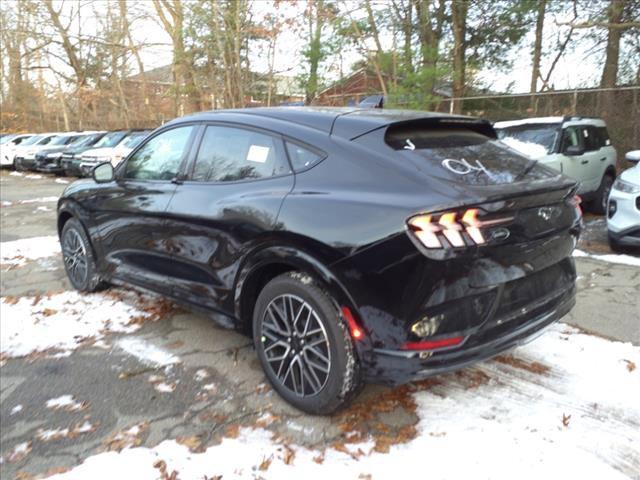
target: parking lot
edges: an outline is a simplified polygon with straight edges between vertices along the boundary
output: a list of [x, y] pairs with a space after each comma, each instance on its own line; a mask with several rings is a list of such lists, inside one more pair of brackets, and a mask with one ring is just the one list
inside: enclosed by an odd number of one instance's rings
[[338, 475], [342, 478], [376, 478], [406, 468], [431, 472], [438, 478], [509, 478], [516, 465], [524, 477], [640, 478], [640, 303], [640, 256], [613, 254], [606, 245], [606, 222], [602, 217], [586, 216], [586, 228], [575, 256], [578, 273], [577, 305], [568, 316], [535, 341], [511, 353], [469, 369], [398, 388], [367, 386], [351, 407], [330, 417], [308, 417], [284, 403], [269, 387], [248, 338], [215, 326], [211, 320], [155, 297], [115, 288], [83, 297], [71, 292], [58, 251], [55, 208], [57, 198], [72, 179], [4, 170], [0, 174], [2, 327], [1, 332], [0, 477], [27, 479], [59, 474], [61, 478], [277, 478]]

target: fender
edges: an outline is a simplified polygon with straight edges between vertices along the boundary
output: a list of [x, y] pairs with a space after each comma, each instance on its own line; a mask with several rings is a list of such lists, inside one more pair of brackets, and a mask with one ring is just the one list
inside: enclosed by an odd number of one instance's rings
[[82, 207], [77, 201], [70, 197], [63, 197], [58, 201], [57, 214], [57, 226], [58, 236], [60, 236], [62, 229], [61, 218], [66, 214], [79, 220], [91, 242], [91, 247], [95, 257], [98, 261], [99, 268], [102, 270], [101, 265], [102, 251], [99, 231], [93, 222], [89, 211]]
[[247, 280], [259, 270], [270, 265], [286, 265], [298, 270], [308, 273], [320, 279], [342, 306], [347, 306], [355, 311], [357, 307], [353, 299], [341, 281], [321, 260], [294, 246], [276, 245], [271, 245], [249, 253], [246, 257], [237, 274], [234, 286], [234, 309], [235, 317], [242, 320], [241, 301]]

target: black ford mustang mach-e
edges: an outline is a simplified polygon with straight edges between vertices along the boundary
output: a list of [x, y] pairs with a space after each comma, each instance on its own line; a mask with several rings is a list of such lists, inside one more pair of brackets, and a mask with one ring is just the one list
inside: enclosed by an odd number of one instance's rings
[[581, 228], [581, 214], [574, 181], [522, 156], [497, 141], [492, 125], [481, 119], [422, 112], [311, 108], [266, 108], [198, 113], [175, 120], [156, 130], [114, 170], [110, 163], [97, 166], [91, 179], [70, 184], [58, 203], [58, 226], [67, 274], [76, 289], [90, 292], [106, 282], [149, 289], [211, 314], [217, 321], [252, 336], [258, 356], [272, 385], [288, 402], [309, 413], [330, 413], [350, 400], [363, 382], [402, 383], [463, 367], [526, 342], [573, 307], [575, 294], [575, 267], [571, 256]]

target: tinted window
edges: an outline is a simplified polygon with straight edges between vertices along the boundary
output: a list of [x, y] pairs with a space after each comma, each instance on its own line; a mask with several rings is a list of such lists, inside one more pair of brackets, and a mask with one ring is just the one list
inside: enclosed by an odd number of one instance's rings
[[289, 173], [289, 168], [281, 148], [281, 140], [275, 137], [249, 130], [220, 126], [208, 126], [206, 130], [198, 152], [192, 179], [198, 181], [224, 182], [264, 178]]
[[582, 127], [581, 129], [585, 150], [586, 151], [591, 151], [598, 150], [600, 147], [601, 141], [598, 133], [595, 128], [596, 127]]
[[150, 140], [127, 161], [125, 173], [125, 178], [148, 180], [170, 180], [176, 177], [188, 145], [188, 141], [193, 130], [194, 126], [186, 126], [169, 130], [158, 135]]
[[297, 144], [289, 142], [286, 142], [286, 146], [293, 169], [296, 172], [312, 166], [322, 160], [324, 156], [318, 153], [312, 151]]
[[100, 141], [95, 144], [94, 148], [108, 148], [112, 147], [116, 145], [125, 137], [126, 133], [127, 132], [118, 131], [112, 132], [106, 134]]
[[386, 143], [395, 150], [397, 155], [407, 161], [413, 163], [418, 170], [427, 171], [430, 175], [458, 183], [477, 185], [501, 184], [550, 177], [556, 174], [541, 165], [533, 162], [502, 143], [482, 134], [463, 127], [418, 128], [398, 126], [388, 128], [385, 137]]
[[600, 143], [601, 146], [610, 146], [611, 144], [610, 138], [607, 130], [606, 127], [596, 127], [597, 132], [599, 133]]

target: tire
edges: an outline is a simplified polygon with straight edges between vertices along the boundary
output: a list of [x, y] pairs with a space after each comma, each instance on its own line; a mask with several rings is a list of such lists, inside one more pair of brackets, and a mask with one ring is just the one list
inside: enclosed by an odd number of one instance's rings
[[[289, 272], [274, 278], [263, 288], [256, 302], [253, 319], [253, 338], [258, 357], [271, 385], [286, 401], [298, 409], [311, 414], [330, 414], [350, 402], [358, 393], [362, 384], [360, 365], [347, 327], [334, 300], [311, 276], [297, 272]], [[300, 323], [304, 317], [304, 326]], [[292, 320], [297, 316], [297, 323]]]
[[98, 273], [94, 255], [90, 241], [81, 223], [76, 218], [71, 218], [64, 225], [60, 238], [65, 269], [70, 282], [75, 289], [82, 292], [92, 292], [100, 289], [102, 285], [100, 277]]
[[600, 214], [605, 214], [607, 210], [607, 204], [609, 195], [611, 191], [612, 186], [614, 182], [614, 178], [609, 174], [605, 174], [602, 179], [601, 183], [598, 189], [595, 194], [595, 197], [592, 201], [590, 205], [590, 209], [593, 213]]

